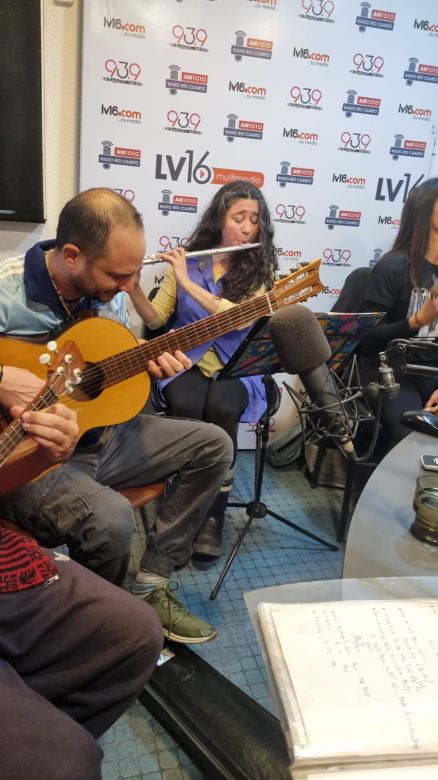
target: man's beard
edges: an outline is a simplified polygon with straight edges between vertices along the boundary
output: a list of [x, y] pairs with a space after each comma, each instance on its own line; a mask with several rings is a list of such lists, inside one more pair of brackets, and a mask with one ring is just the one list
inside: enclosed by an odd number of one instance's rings
[[103, 302], [107, 302], [113, 298], [117, 291], [107, 291], [99, 289], [96, 283], [91, 282], [81, 277], [70, 277], [70, 285], [75, 292], [75, 298], [77, 299], [81, 298], [94, 299]]

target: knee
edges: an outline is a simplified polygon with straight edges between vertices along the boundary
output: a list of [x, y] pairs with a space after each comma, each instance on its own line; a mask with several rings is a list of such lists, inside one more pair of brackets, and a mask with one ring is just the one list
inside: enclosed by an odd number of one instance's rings
[[119, 630], [121, 642], [129, 638], [129, 644], [131, 649], [133, 662], [141, 673], [145, 675], [145, 680], [150, 676], [155, 666], [163, 647], [163, 631], [161, 622], [155, 610], [144, 600], [128, 593], [130, 600], [128, 608], [120, 614], [120, 626], [112, 626], [113, 630]]
[[128, 500], [115, 491], [111, 490], [110, 495], [106, 497], [105, 506], [100, 506], [96, 507], [95, 512], [99, 519], [96, 526], [97, 538], [106, 549], [108, 558], [117, 557], [129, 551], [131, 546], [135, 525], [134, 513]]
[[212, 459], [216, 462], [231, 464], [233, 457], [233, 443], [229, 435], [221, 428], [212, 423], [208, 425], [209, 433], [209, 441], [206, 447], [206, 451]]
[[[78, 780], [78, 778], [87, 778], [87, 780], [101, 780], [102, 751], [98, 744], [93, 737], [84, 730], [83, 731], [85, 736], [81, 739], [68, 742], [63, 745], [63, 761], [60, 768], [59, 763], [56, 769], [56, 774], [53, 775], [53, 780]], [[45, 776], [45, 780], [50, 780], [50, 776]]]
[[[53, 729], [51, 734], [45, 739], [41, 739], [39, 754], [33, 753], [33, 760], [38, 760], [39, 777], [44, 777], [44, 780], [78, 780], [82, 778], [89, 780], [101, 780], [101, 765], [103, 753], [100, 747], [92, 735], [78, 723], [63, 712], [58, 711], [58, 717], [51, 722]], [[19, 762], [17, 780], [27, 776], [28, 771], [33, 776], [27, 763], [27, 755], [21, 767]], [[14, 780], [16, 774], [7, 775]], [[22, 772], [26, 767], [26, 773]]]
[[236, 408], [231, 403], [227, 403], [227, 399], [222, 397], [216, 397], [213, 402], [207, 404], [204, 419], [215, 422], [221, 427], [228, 431], [234, 428], [240, 419], [241, 413], [240, 409]]

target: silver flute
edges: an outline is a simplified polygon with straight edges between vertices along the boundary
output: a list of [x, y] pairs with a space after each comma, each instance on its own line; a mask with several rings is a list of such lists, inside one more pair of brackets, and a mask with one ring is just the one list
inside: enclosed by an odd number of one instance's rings
[[[260, 246], [260, 242], [256, 243], [249, 243], [241, 245], [204, 250], [186, 252], [186, 258], [195, 257], [240, 251], [256, 248]], [[166, 261], [162, 259], [158, 253], [150, 256], [146, 256], [143, 260], [143, 266], [166, 262]]]

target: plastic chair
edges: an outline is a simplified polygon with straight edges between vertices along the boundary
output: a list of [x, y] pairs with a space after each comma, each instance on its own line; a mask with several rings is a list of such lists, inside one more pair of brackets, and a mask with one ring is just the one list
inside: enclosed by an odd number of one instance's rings
[[331, 309], [332, 312], [346, 313], [355, 312], [355, 313], [362, 312], [362, 303], [365, 297], [367, 287], [372, 268], [368, 266], [364, 266], [355, 269], [348, 274], [345, 280], [341, 293]]
[[129, 501], [134, 510], [138, 509], [139, 511], [145, 533], [147, 533], [147, 517], [145, 509], [146, 505], [160, 497], [165, 492], [165, 483], [163, 480], [162, 482], [154, 483], [145, 486], [121, 489], [117, 491]]

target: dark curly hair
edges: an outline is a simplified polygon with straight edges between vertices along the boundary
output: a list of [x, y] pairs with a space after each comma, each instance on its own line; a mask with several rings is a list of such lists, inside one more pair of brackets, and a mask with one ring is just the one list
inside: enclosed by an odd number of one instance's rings
[[391, 251], [407, 252], [410, 262], [410, 275], [412, 283], [416, 286], [420, 285], [422, 267], [427, 250], [432, 214], [438, 198], [438, 177], [434, 177], [411, 189], [402, 211], [399, 230]]
[[189, 251], [208, 249], [220, 246], [225, 216], [229, 208], [239, 199], [255, 199], [259, 205], [259, 229], [256, 241], [260, 243], [260, 247], [231, 254], [228, 269], [222, 279], [222, 295], [233, 302], [240, 302], [253, 294], [264, 284], [268, 290], [272, 288], [278, 264], [273, 238], [274, 233], [268, 207], [261, 191], [249, 182], [242, 180], [238, 180], [219, 189], [203, 214], [199, 223], [184, 247]]

